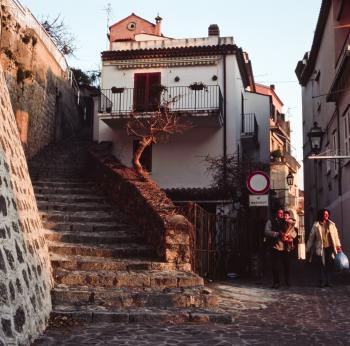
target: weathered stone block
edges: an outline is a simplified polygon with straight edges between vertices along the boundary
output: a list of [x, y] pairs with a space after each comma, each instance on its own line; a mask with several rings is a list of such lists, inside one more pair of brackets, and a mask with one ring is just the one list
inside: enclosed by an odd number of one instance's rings
[[0, 282], [0, 305], [5, 305], [7, 306], [9, 304], [7, 288], [5, 284]]
[[6, 255], [7, 261], [7, 262], [9, 265], [12, 271], [13, 270], [15, 269], [15, 261], [11, 251], [5, 248], [4, 250]]
[[173, 276], [172, 277], [170, 273], [163, 273], [165, 274], [160, 273], [159, 275], [156, 275], [151, 278], [151, 287], [156, 288], [160, 288], [158, 289], [164, 288], [168, 288], [177, 287], [177, 278], [175, 275]]
[[1, 247], [0, 250], [0, 270], [4, 272], [5, 273], [7, 273], [7, 269], [5, 259], [1, 250]]
[[5, 199], [4, 196], [0, 195], [0, 212], [1, 212], [3, 216], [7, 216], [7, 204]]
[[189, 232], [184, 230], [171, 229], [167, 228], [165, 232], [165, 243], [170, 244], [180, 244], [189, 245], [190, 241], [190, 239]]
[[5, 336], [11, 338], [9, 337], [13, 337], [13, 333], [12, 329], [11, 320], [3, 318], [1, 320], [2, 331], [3, 330]]
[[26, 321], [25, 313], [22, 307], [19, 307], [16, 311], [14, 318], [14, 323], [16, 331], [20, 333], [23, 331], [23, 327]]
[[6, 237], [6, 233], [5, 228], [0, 228], [0, 238], [5, 239]]

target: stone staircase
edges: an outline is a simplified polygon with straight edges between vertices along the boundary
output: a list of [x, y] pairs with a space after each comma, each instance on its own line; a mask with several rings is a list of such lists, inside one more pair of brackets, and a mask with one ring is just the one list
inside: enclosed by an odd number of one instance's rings
[[136, 222], [125, 215], [115, 206], [110, 204], [92, 181], [85, 178], [84, 170], [88, 143], [77, 141], [58, 146], [50, 146], [30, 162], [30, 170], [39, 210], [41, 214], [49, 247], [55, 284], [52, 292], [53, 318], [68, 318], [87, 321], [134, 322], [148, 321], [195, 322], [231, 322], [231, 316], [223, 313], [217, 309], [217, 298], [204, 286], [203, 279], [192, 272], [177, 270], [173, 264], [159, 261], [156, 257], [154, 249], [146, 243], [138, 228]]

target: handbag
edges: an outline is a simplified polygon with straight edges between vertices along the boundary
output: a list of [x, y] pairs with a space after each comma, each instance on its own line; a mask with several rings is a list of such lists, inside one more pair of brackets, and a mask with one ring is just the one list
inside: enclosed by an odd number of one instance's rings
[[306, 254], [305, 243], [298, 243], [297, 247], [297, 251], [298, 259], [301, 260], [305, 260], [306, 258]]
[[347, 256], [342, 251], [338, 253], [337, 253], [335, 257], [335, 263], [334, 261], [335, 267], [336, 269], [340, 271], [344, 270], [348, 270], [349, 268], [349, 261]]

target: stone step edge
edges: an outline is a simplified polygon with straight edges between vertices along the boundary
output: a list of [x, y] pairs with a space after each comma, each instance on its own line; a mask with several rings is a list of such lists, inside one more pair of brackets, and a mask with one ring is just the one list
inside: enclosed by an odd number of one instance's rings
[[214, 294], [212, 290], [203, 284], [204, 285], [200, 285], [185, 287], [158, 288], [142, 287], [97, 287], [81, 286], [77, 285], [69, 286], [65, 284], [55, 284], [51, 291], [52, 294], [56, 293], [59, 294], [63, 293], [76, 294], [88, 295], [95, 294], [93, 295], [107, 294], [112, 296], [127, 295], [125, 296], [136, 295], [157, 295], [161, 294], [168, 295], [181, 294], [185, 296], [199, 295], [206, 296], [213, 296]]
[[[43, 233], [44, 236], [58, 236], [62, 237], [67, 236], [72, 236], [89, 238], [97, 240], [105, 238], [109, 238], [114, 239], [112, 238], [120, 239], [131, 237], [139, 238], [144, 236], [138, 232], [134, 230], [130, 231], [126, 230], [121, 230], [99, 231], [92, 231], [88, 232], [84, 231], [60, 231], [52, 230], [44, 228]], [[64, 243], [68, 243], [65, 240]], [[56, 241], [60, 242], [59, 240]], [[51, 240], [54, 241], [56, 240]]]
[[[54, 253], [50, 253], [50, 260], [54, 267], [58, 269], [64, 267], [67, 262], [73, 265], [91, 267], [96, 267], [102, 266], [107, 260], [107, 265], [119, 267], [125, 267], [127, 271], [139, 271], [145, 270], [142, 266], [150, 268], [146, 270], [181, 270], [179, 271], [190, 272], [191, 270], [189, 264], [183, 264], [169, 263], [159, 260], [158, 261], [152, 258], [146, 259], [148, 258], [142, 259], [138, 257], [132, 258], [116, 258], [110, 257], [106, 258], [93, 256], [79, 256], [59, 255]], [[114, 267], [113, 270], [117, 270]]]
[[232, 315], [225, 312], [215, 311], [208, 311], [188, 309], [149, 309], [131, 309], [125, 310], [119, 309], [116, 311], [81, 311], [73, 309], [69, 310], [62, 310], [58, 307], [54, 306], [50, 317], [51, 321], [64, 318], [66, 320], [77, 321], [91, 323], [131, 323], [154, 322], [160, 322], [164, 323], [168, 322], [177, 323], [207, 323], [230, 324], [234, 322], [234, 319]]
[[136, 243], [128, 242], [117, 244], [107, 244], [110, 246], [106, 246], [106, 244], [102, 244], [98, 243], [99, 244], [77, 243], [69, 243], [57, 241], [47, 240], [46, 242], [51, 252], [53, 247], [60, 248], [79, 248], [84, 249], [105, 250], [110, 251], [114, 250], [118, 251], [119, 250], [128, 250], [132, 251], [133, 250], [146, 251], [153, 250], [151, 246], [146, 244], [140, 244]]
[[97, 269], [99, 270], [69, 270], [61, 268], [56, 268], [55, 270], [54, 277], [58, 277], [68, 275], [72, 276], [73, 275], [97, 275], [101, 277], [113, 277], [127, 275], [139, 275], [143, 274], [150, 278], [151, 278], [155, 275], [159, 274], [163, 277], [170, 277], [178, 279], [189, 278], [197, 279], [204, 282], [204, 279], [197, 274], [191, 271], [184, 271], [176, 269], [172, 270], [151, 270], [147, 269], [143, 270], [127, 270], [123, 271], [105, 270]]

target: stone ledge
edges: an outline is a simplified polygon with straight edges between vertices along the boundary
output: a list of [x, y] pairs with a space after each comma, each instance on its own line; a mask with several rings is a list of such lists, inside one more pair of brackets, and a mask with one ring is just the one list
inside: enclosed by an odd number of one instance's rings
[[102, 322], [113, 322], [136, 323], [148, 322], [183, 323], [189, 322], [198, 323], [209, 323], [230, 324], [234, 322], [234, 319], [231, 314], [220, 311], [202, 310], [183, 309], [179, 308], [167, 309], [154, 309], [146, 308], [140, 309], [118, 310], [114, 311], [103, 308], [98, 309], [92, 306], [88, 309], [77, 309], [73, 307], [65, 306], [58, 306], [51, 314], [51, 320], [62, 319], [73, 321], [78, 321], [91, 323]]

